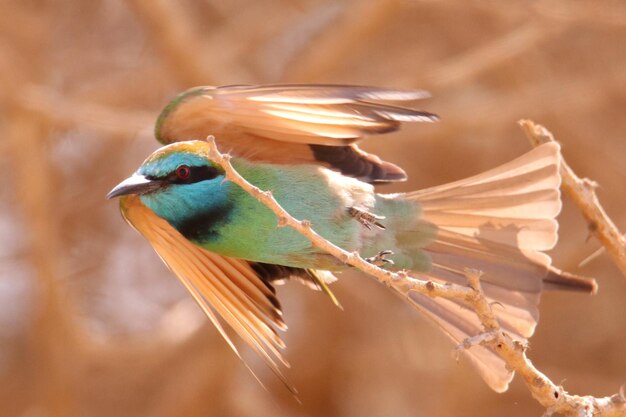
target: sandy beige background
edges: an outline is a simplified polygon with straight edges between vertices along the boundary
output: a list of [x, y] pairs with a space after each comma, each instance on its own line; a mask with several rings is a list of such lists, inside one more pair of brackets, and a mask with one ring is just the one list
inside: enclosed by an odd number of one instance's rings
[[[516, 121], [527, 117], [546, 125], [563, 145], [564, 156], [578, 173], [600, 182], [599, 197], [618, 226], [626, 231], [626, 47], [626, 5], [621, 1], [509, 1], [289, 1], [145, 0], [73, 1], [1, 1], [0, 6], [0, 237], [0, 416], [161, 417], [186, 416], [533, 416], [543, 412], [518, 380], [503, 396], [490, 391], [466, 363], [451, 360], [451, 345], [433, 326], [384, 288], [364, 276], [346, 275], [333, 287], [346, 310], [337, 310], [326, 298], [295, 283], [279, 289], [288, 325], [286, 354], [293, 366], [288, 376], [301, 392], [300, 406], [263, 370], [267, 392], [255, 382], [144, 240], [122, 222], [115, 202], [104, 200], [105, 194], [157, 147], [150, 130], [159, 111], [173, 94], [192, 85], [289, 82], [328, 82], [429, 89], [435, 97], [418, 105], [442, 115], [440, 124], [409, 126], [400, 132], [371, 140], [365, 147], [406, 168], [412, 178], [408, 182], [381, 189], [386, 192], [416, 189], [457, 179], [506, 162], [530, 148]], [[626, 280], [605, 254], [581, 269], [576, 265], [600, 246], [567, 197], [561, 219], [561, 239], [553, 254], [557, 267], [599, 278], [599, 295], [549, 294], [542, 299], [540, 326], [531, 343], [530, 358], [552, 379], [578, 394], [610, 395], [626, 382]]]

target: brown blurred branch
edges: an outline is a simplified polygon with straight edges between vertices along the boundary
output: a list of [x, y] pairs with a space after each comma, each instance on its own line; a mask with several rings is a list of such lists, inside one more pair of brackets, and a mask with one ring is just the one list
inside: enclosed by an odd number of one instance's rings
[[202, 43], [198, 41], [198, 36], [194, 34], [192, 21], [185, 15], [184, 8], [177, 2], [169, 0], [129, 0], [128, 2], [139, 19], [143, 22], [154, 42], [165, 56], [165, 62], [170, 68], [181, 83], [188, 87], [198, 85], [210, 84], [215, 78], [211, 75], [208, 67], [202, 59], [204, 49]]
[[537, 370], [525, 354], [526, 347], [521, 343], [512, 339], [501, 327], [480, 285], [480, 272], [467, 270], [468, 287], [452, 284], [441, 284], [408, 276], [406, 272], [393, 272], [382, 269], [365, 260], [356, 252], [348, 252], [326, 240], [313, 230], [309, 221], [295, 219], [275, 200], [270, 191], [264, 191], [251, 184], [238, 173], [230, 163], [230, 155], [220, 153], [213, 137], [209, 135], [208, 140], [210, 147], [207, 157], [212, 161], [218, 163], [225, 171], [227, 179], [238, 185], [273, 211], [277, 217], [279, 227], [290, 227], [302, 234], [314, 245], [345, 263], [354, 267], [367, 274], [407, 298], [412, 290], [431, 297], [440, 297], [464, 300], [472, 306], [487, 333], [470, 339], [462, 345], [470, 347], [477, 342], [490, 345], [502, 357], [510, 368], [521, 375], [532, 394], [547, 410], [546, 414], [550, 415], [556, 412], [572, 416], [618, 417], [626, 411], [626, 400], [620, 393], [611, 397], [597, 398], [589, 396], [582, 397], [570, 395]]
[[528, 51], [547, 38], [559, 33], [565, 28], [565, 24], [555, 25], [549, 25], [541, 21], [532, 21], [512, 30], [508, 33], [482, 45], [476, 47], [451, 58], [447, 61], [438, 64], [435, 69], [430, 71], [430, 76], [426, 77], [426, 82], [430, 83], [436, 89], [448, 88], [462, 83], [472, 79], [486, 71], [506, 62]]
[[[626, 239], [606, 213], [599, 201], [595, 191], [597, 184], [589, 179], [578, 177], [563, 159], [560, 170], [563, 181], [562, 186], [578, 206], [588, 223], [589, 229], [602, 243], [612, 257], [614, 262], [626, 277]], [[535, 146], [555, 140], [552, 134], [544, 127], [529, 120], [521, 120], [520, 123], [532, 145]]]
[[603, 2], [601, 6], [598, 4], [582, 2], [565, 2], [553, 0], [535, 3], [529, 5], [533, 12], [547, 19], [558, 21], [570, 22], [578, 24], [595, 25], [605, 28], [610, 26], [623, 27], [626, 23], [626, 9], [622, 1]]
[[119, 135], [124, 136], [141, 130], [147, 127], [152, 128], [154, 117], [153, 113], [134, 110], [118, 110], [100, 104], [73, 99], [46, 87], [33, 85], [26, 85], [21, 90], [20, 95], [15, 98], [22, 107], [57, 125], [65, 127], [86, 126], [111, 135]]
[[[511, 120], [519, 119], [520, 115], [527, 114], [531, 108], [535, 118], [543, 115], [554, 108], [558, 108], [560, 112], [572, 114], [578, 112], [583, 113], [608, 101], [606, 90], [619, 88], [618, 80], [612, 77], [608, 77], [596, 79], [585, 79], [581, 77], [564, 77], [559, 80], [568, 85], [576, 85], [577, 89], [563, 89], [561, 85], [552, 80], [535, 83], [516, 90], [518, 100], [507, 102], [507, 106], [502, 106], [501, 100], [496, 95], [483, 97], [479, 100], [472, 102], [472, 111], [468, 112], [467, 103], [457, 97], [450, 96], [447, 104], [448, 110], [448, 117], [445, 124], [441, 124], [439, 134], [443, 137], [453, 134], [459, 130], [477, 130], [500, 125], [509, 124]], [[533, 106], [529, 103], [549, 103], [549, 106]], [[483, 117], [475, 117], [478, 113]], [[585, 96], [585, 101], [579, 98]]]
[[28, 255], [36, 272], [36, 286], [34, 322], [30, 330], [31, 345], [35, 351], [33, 365], [37, 378], [31, 389], [34, 403], [42, 407], [53, 416], [63, 417], [74, 414], [75, 404], [72, 389], [73, 374], [76, 370], [74, 363], [65, 359], [75, 356], [81, 331], [73, 322], [71, 304], [58, 286], [62, 267], [59, 261], [63, 251], [55, 213], [54, 193], [57, 189], [53, 184], [54, 177], [48, 156], [46, 143], [47, 127], [44, 120], [31, 112], [18, 106], [12, 106], [9, 116], [11, 122], [8, 126], [6, 134], [15, 176], [14, 185], [17, 192], [18, 208], [28, 236]]
[[389, 20], [397, 9], [398, 0], [347, 2], [344, 17], [326, 29], [322, 37], [315, 39], [303, 55], [295, 58], [292, 67], [288, 70], [285, 78], [287, 82], [317, 81], [326, 78], [333, 68], [339, 63], [343, 62], [344, 58], [354, 47], [380, 28]]

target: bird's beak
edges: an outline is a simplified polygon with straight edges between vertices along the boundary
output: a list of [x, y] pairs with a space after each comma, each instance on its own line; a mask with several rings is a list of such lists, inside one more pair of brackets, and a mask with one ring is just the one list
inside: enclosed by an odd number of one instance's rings
[[155, 190], [161, 187], [162, 182], [157, 180], [151, 180], [142, 175], [135, 174], [120, 183], [109, 192], [106, 197], [108, 199], [124, 195], [133, 194], [144, 194]]

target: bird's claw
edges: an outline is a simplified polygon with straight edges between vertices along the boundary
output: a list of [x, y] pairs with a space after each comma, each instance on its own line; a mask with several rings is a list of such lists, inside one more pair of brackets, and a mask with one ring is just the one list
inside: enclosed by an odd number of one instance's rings
[[362, 209], [355, 207], [350, 207], [348, 210], [349, 214], [356, 220], [368, 229], [372, 230], [372, 226], [375, 226], [382, 230], [386, 229], [384, 225], [379, 222], [380, 220], [384, 220], [386, 216], [381, 216], [374, 214]]
[[394, 264], [393, 260], [389, 259], [386, 258], [386, 256], [395, 254], [390, 250], [383, 250], [376, 254], [375, 256], [366, 258], [365, 260], [370, 263], [376, 266], [380, 267], [388, 265], [390, 266]]

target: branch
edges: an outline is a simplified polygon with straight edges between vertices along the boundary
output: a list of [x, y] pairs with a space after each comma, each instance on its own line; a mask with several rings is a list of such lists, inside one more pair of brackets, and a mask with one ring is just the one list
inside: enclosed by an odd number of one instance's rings
[[[614, 262], [626, 277], [626, 239], [605, 212], [598, 199], [595, 192], [597, 184], [589, 179], [578, 177], [566, 162], [562, 160], [560, 171], [563, 181], [562, 187], [570, 196], [580, 209], [588, 224], [589, 229], [601, 242], [613, 258]], [[531, 143], [535, 147], [547, 142], [555, 141], [553, 135], [544, 127], [526, 119], [519, 122]]]
[[208, 136], [209, 150], [207, 157], [224, 169], [226, 178], [239, 186], [274, 212], [278, 219], [278, 227], [291, 227], [303, 235], [315, 246], [327, 252], [341, 261], [375, 278], [380, 282], [406, 297], [413, 291], [432, 297], [440, 297], [464, 300], [472, 306], [486, 332], [464, 341], [461, 348], [469, 348], [478, 343], [491, 346], [504, 360], [510, 368], [520, 374], [535, 399], [546, 408], [546, 416], [556, 412], [573, 416], [615, 417], [623, 416], [626, 411], [626, 400], [622, 392], [611, 397], [597, 398], [589, 396], [583, 397], [570, 395], [535, 368], [525, 353], [526, 347], [523, 343], [514, 340], [502, 329], [480, 285], [481, 271], [466, 270], [469, 287], [448, 283], [444, 284], [410, 277], [406, 271], [393, 272], [382, 269], [364, 259], [356, 252], [348, 252], [326, 240], [312, 229], [310, 221], [296, 219], [280, 206], [269, 191], [264, 191], [251, 184], [234, 169], [230, 162], [230, 155], [220, 153], [213, 136]]
[[609, 397], [598, 398], [591, 396], [580, 396], [568, 394], [564, 389], [553, 382], [533, 365], [526, 355], [527, 345], [512, 339], [506, 332], [502, 331], [480, 284], [481, 271], [466, 270], [466, 274], [470, 287], [473, 291], [473, 298], [468, 300], [472, 305], [487, 333], [466, 340], [461, 347], [467, 349], [476, 344], [482, 344], [491, 346], [507, 364], [509, 368], [516, 372], [523, 378], [524, 382], [535, 399], [546, 408], [545, 416], [550, 416], [557, 413], [567, 416], [600, 417], [621, 417], [626, 413], [626, 398], [622, 392]]

